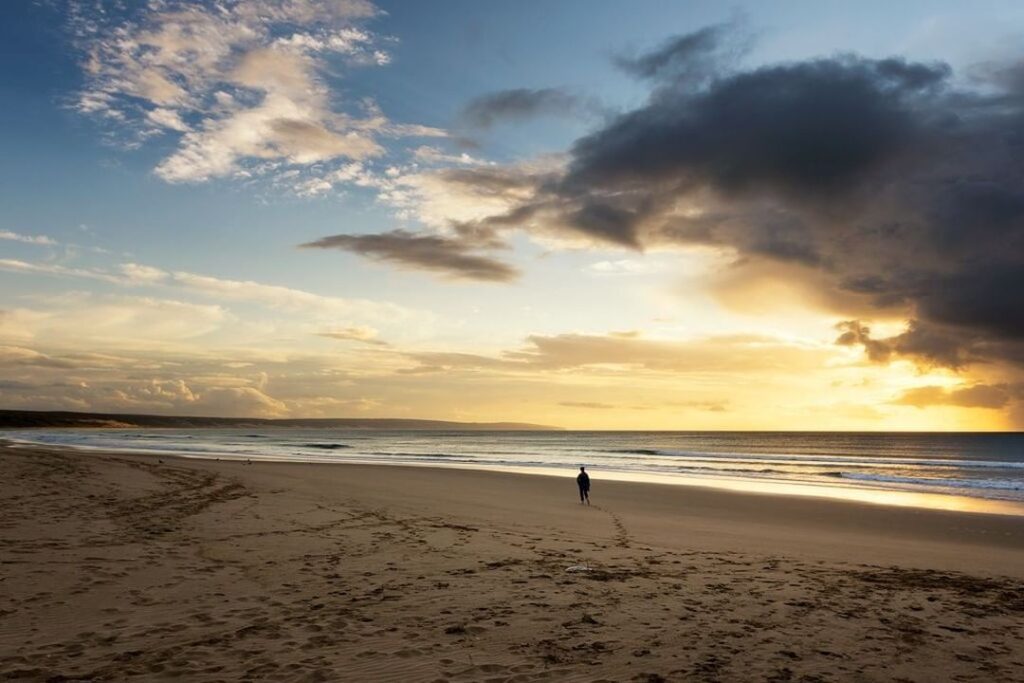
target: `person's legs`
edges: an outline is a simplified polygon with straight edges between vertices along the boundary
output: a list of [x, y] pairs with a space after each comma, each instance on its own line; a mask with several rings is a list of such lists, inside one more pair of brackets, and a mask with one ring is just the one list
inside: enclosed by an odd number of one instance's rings
[[581, 504], [583, 504], [585, 500], [587, 494], [584, 488], [581, 486], [579, 489], [580, 500]]

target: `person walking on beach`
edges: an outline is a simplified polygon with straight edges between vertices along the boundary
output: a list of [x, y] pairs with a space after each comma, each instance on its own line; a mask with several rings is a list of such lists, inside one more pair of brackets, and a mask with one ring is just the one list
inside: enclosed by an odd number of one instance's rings
[[590, 504], [589, 498], [590, 482], [589, 475], [585, 472], [585, 467], [581, 466], [580, 469], [580, 473], [576, 478], [579, 490], [580, 500], [581, 504]]

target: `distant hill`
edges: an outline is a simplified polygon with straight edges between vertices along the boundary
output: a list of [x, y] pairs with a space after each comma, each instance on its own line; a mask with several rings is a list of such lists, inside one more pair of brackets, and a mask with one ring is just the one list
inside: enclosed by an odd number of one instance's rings
[[0, 428], [234, 428], [282, 427], [337, 428], [365, 430], [472, 431], [555, 431], [561, 428], [542, 425], [510, 422], [482, 423], [411, 419], [373, 419], [351, 418], [294, 419], [231, 418], [91, 413], [63, 411], [38, 411], [0, 410]]

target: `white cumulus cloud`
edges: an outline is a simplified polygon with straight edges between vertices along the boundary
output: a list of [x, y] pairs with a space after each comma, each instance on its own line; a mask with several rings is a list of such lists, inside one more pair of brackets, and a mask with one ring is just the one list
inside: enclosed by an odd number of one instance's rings
[[199, 3], [180, 0], [162, 0], [126, 14], [98, 11], [92, 3], [78, 6], [72, 23], [87, 81], [74, 104], [80, 112], [114, 122], [120, 130], [135, 130], [135, 139], [120, 142], [135, 145], [156, 134], [178, 135], [178, 146], [155, 167], [155, 174], [170, 182], [193, 182], [228, 176], [248, 177], [259, 173], [332, 161], [361, 160], [383, 154], [379, 135], [438, 135], [434, 129], [392, 124], [373, 106], [358, 102], [359, 115], [339, 109], [337, 93], [333, 93], [324, 74], [332, 55], [352, 65], [382, 65], [391, 60], [375, 34], [360, 25], [380, 12], [365, 0], [225, 0]]

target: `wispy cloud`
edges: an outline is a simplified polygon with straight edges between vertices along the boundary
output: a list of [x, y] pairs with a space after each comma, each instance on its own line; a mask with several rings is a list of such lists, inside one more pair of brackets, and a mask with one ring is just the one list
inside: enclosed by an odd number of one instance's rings
[[176, 286], [207, 295], [214, 299], [253, 302], [277, 309], [318, 311], [341, 315], [357, 314], [375, 319], [400, 318], [408, 313], [407, 309], [394, 304], [361, 299], [352, 299], [321, 295], [298, 289], [244, 280], [233, 280], [185, 272], [168, 273], [169, 282]]
[[31, 244], [51, 246], [57, 245], [57, 241], [45, 235], [27, 235], [4, 230], [0, 230], [0, 239]]
[[499, 356], [446, 352], [420, 352], [407, 354], [424, 367], [449, 370], [488, 370], [514, 373], [558, 370], [565, 371], [586, 369], [635, 374], [641, 371], [674, 375], [681, 373], [714, 373], [794, 371], [803, 371], [820, 366], [830, 353], [825, 349], [762, 335], [729, 335], [682, 341], [641, 338], [637, 333], [612, 333], [604, 335], [587, 334], [535, 335], [528, 337], [525, 347], [505, 351]]
[[11, 272], [81, 278], [96, 280], [117, 284], [123, 284], [123, 279], [118, 275], [97, 269], [68, 267], [58, 264], [28, 262], [15, 259], [0, 259], [0, 270]]
[[968, 408], [1002, 409], [1008, 405], [1012, 400], [1024, 398], [1024, 384], [1019, 383], [979, 384], [949, 388], [938, 386], [926, 386], [913, 388], [905, 391], [891, 403], [898, 405], [906, 405], [922, 408], [934, 406], [952, 406]]
[[116, 294], [103, 295], [80, 292], [72, 292], [53, 297], [38, 296], [33, 299], [35, 311], [19, 311], [9, 326], [0, 329], [0, 337], [33, 341], [46, 340], [58, 344], [87, 344], [91, 347], [129, 347], [164, 348], [188, 340], [192, 340], [219, 330], [233, 318], [225, 308], [217, 304], [195, 303], [176, 299]]
[[701, 401], [695, 400], [693, 401], [668, 401], [663, 404], [627, 405], [588, 401], [561, 401], [558, 405], [565, 407], [588, 410], [649, 410], [667, 407], [680, 407], [710, 412], [726, 412], [727, 402], [711, 400]]
[[307, 248], [339, 249], [390, 262], [402, 267], [426, 270], [438, 273], [445, 278], [491, 282], [507, 282], [518, 277], [518, 270], [496, 259], [473, 252], [471, 245], [464, 241], [435, 235], [410, 233], [402, 230], [395, 230], [387, 233], [362, 235], [333, 235], [300, 246]]
[[709, 80], [724, 73], [750, 50], [752, 39], [740, 20], [701, 28], [690, 33], [673, 36], [654, 49], [640, 54], [619, 54], [613, 60], [619, 68], [637, 77], [656, 81], [683, 84], [689, 87], [705, 85]]
[[613, 404], [599, 402], [581, 401], [563, 401], [558, 403], [559, 406], [592, 410], [612, 410], [622, 408], [620, 406]]
[[28, 366], [58, 368], [63, 369], [73, 367], [72, 364], [32, 349], [18, 346], [0, 346], [0, 366]]
[[316, 333], [319, 336], [344, 341], [353, 341], [376, 346], [388, 346], [387, 342], [385, 342], [377, 338], [379, 333], [376, 329], [366, 326], [349, 326], [351, 327], [339, 328]]
[[578, 116], [596, 111], [597, 107], [594, 102], [562, 88], [543, 88], [539, 89], [519, 88], [488, 93], [475, 98], [466, 104], [459, 116], [460, 122], [470, 127], [484, 130], [504, 122], [518, 122], [541, 116]]
[[161, 286], [182, 289], [220, 301], [249, 302], [280, 310], [313, 312], [328, 315], [356, 316], [374, 320], [392, 320], [406, 318], [413, 314], [410, 310], [396, 304], [365, 299], [354, 299], [322, 295], [294, 288], [245, 280], [228, 279], [182, 271], [168, 271], [150, 266], [134, 263], [121, 264], [117, 270], [66, 267], [58, 264], [36, 263], [10, 259], [0, 259], [0, 270], [19, 273], [89, 279], [126, 287]]

